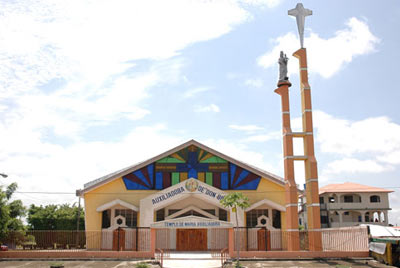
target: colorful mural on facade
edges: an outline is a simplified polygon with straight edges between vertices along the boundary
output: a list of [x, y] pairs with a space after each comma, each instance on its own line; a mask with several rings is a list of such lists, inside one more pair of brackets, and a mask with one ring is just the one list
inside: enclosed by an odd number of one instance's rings
[[128, 190], [149, 190], [154, 189], [159, 190], [164, 189], [190, 178], [194, 178], [220, 189], [225, 190], [256, 190], [261, 178], [257, 175], [193, 145], [183, 149], [157, 161], [145, 167], [124, 176], [123, 180]]

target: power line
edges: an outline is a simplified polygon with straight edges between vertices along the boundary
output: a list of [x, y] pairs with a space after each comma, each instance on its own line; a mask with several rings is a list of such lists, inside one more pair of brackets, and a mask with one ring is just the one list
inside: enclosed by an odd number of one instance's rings
[[[77, 193], [73, 192], [60, 192], [30, 191], [16, 191], [13, 193], [24, 194], [57, 194], [70, 195], [74, 195]], [[114, 194], [120, 194], [127, 195], [134, 194], [147, 195], [152, 194], [147, 192], [145, 193], [139, 192], [142, 190], [135, 190], [138, 192], [113, 192], [93, 193], [86, 193], [89, 194], [93, 195]], [[287, 191], [283, 190], [272, 190], [270, 191], [262, 191], [246, 192], [246, 194], [250, 194], [269, 193], [283, 193]], [[386, 189], [400, 189], [400, 185], [395, 187], [381, 187], [379, 188]], [[204, 194], [202, 193], [186, 193], [184, 192], [180, 194]], [[161, 191], [166, 189], [157, 190], [153, 189], [152, 189], [151, 190], [160, 192]], [[227, 191], [234, 191], [234, 189], [230, 189]], [[236, 190], [239, 191], [249, 191], [247, 190]], [[135, 191], [133, 190], [126, 190], [129, 191]]]
[[75, 192], [41, 192], [25, 191], [16, 191], [13, 193], [22, 194], [74, 194], [75, 196]]

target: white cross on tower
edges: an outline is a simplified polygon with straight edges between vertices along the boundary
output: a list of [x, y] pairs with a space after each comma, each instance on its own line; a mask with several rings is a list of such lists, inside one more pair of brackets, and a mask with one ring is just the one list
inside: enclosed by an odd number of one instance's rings
[[305, 17], [311, 15], [312, 15], [312, 11], [304, 8], [302, 3], [298, 3], [295, 8], [288, 11], [288, 15], [295, 16], [298, 28], [300, 38], [301, 48], [303, 48], [304, 38], [304, 31]]

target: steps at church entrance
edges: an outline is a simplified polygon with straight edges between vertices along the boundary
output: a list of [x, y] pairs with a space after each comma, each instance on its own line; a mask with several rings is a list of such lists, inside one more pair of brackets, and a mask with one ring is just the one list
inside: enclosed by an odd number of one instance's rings
[[221, 267], [221, 261], [219, 257], [214, 257], [211, 253], [207, 252], [169, 252], [169, 257], [164, 259], [163, 266], [165, 268], [214, 268]]

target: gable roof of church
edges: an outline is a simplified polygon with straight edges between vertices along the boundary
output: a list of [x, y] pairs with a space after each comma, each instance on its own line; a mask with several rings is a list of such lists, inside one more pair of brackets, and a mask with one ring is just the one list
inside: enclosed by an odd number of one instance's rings
[[192, 145], [196, 146], [206, 151], [230, 162], [236, 165], [248, 170], [261, 177], [281, 185], [285, 185], [283, 178], [248, 164], [228, 156], [219, 152], [196, 141], [192, 139], [187, 142], [180, 145], [165, 152], [147, 160], [127, 167], [104, 176], [84, 184], [84, 190], [77, 190], [77, 195], [80, 195], [112, 181], [144, 167], [163, 158], [168, 156], [189, 146]]

